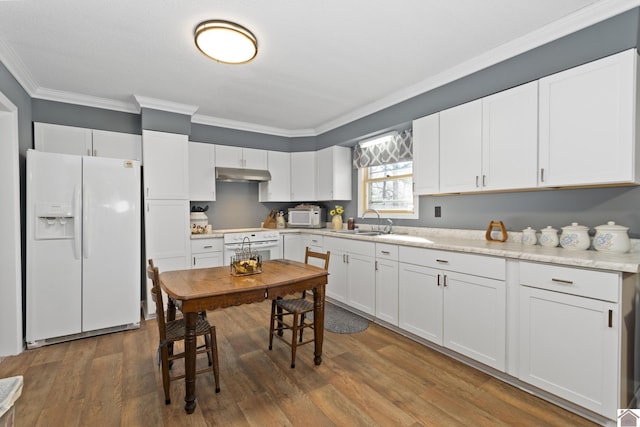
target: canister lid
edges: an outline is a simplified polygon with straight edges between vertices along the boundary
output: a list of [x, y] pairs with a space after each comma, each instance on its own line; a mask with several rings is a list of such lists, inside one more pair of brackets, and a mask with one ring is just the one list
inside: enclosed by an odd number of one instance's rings
[[566, 226], [562, 227], [562, 230], [567, 231], [588, 231], [589, 229], [588, 227], [581, 225], [580, 226], [577, 222], [573, 222], [570, 226]]
[[626, 232], [629, 228], [624, 226], [618, 225], [616, 225], [614, 221], [610, 221], [606, 223], [608, 224], [601, 225], [594, 227], [596, 230], [601, 231], [615, 231]]

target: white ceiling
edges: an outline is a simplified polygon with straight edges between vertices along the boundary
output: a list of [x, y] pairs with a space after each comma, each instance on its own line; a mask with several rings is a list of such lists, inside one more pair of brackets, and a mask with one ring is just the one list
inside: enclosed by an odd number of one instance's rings
[[[637, 6], [636, 0], [258, 0], [0, 0], [0, 59], [32, 97], [135, 112], [140, 111], [136, 98], [145, 106], [195, 114], [192, 121], [285, 136], [302, 136], [319, 134], [542, 44]], [[259, 51], [256, 60], [244, 65], [224, 65], [208, 59], [195, 48], [192, 31], [199, 22], [211, 19], [231, 20], [247, 27], [258, 37]]]

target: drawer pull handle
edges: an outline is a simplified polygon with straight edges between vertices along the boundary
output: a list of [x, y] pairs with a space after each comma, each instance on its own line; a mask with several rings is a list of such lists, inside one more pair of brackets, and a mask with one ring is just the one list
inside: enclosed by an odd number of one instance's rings
[[436, 262], [446, 264], [448, 264], [449, 261], [447, 260], [440, 259], [436, 259]]
[[386, 251], [384, 250], [380, 252], [385, 255], [390, 255], [390, 251]]
[[551, 280], [554, 282], [564, 284], [570, 285], [573, 284], [573, 281], [560, 279], [552, 278]]
[[612, 328], [612, 320], [613, 312], [614, 311], [610, 310], [608, 312], [608, 327], [611, 328]]
[[437, 277], [437, 286], [440, 286], [440, 274], [438, 274]]
[[209, 249], [212, 248], [212, 245], [207, 245], [202, 247], [205, 249]]

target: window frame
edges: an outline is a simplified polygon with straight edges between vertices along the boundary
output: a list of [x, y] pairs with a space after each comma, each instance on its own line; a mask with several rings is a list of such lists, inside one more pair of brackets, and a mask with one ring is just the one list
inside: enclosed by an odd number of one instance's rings
[[[367, 179], [369, 167], [358, 169], [358, 202], [357, 207], [358, 213], [358, 217], [362, 217], [363, 212], [369, 209], [367, 202], [367, 193], [366, 188], [368, 183], [371, 182], [378, 181], [376, 182], [384, 181], [384, 179]], [[401, 219], [419, 219], [419, 197], [413, 193], [413, 211], [401, 211], [379, 210], [380, 218]], [[413, 172], [410, 174], [406, 174], [393, 177], [393, 180], [405, 179], [410, 176], [413, 184]], [[412, 166], [413, 168], [413, 160], [411, 160]]]

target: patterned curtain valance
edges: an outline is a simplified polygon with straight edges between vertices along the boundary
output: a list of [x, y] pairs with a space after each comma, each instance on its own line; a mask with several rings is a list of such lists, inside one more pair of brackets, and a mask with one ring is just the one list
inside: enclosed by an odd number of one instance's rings
[[411, 130], [406, 130], [399, 133], [390, 134], [375, 140], [370, 140], [359, 143], [354, 148], [353, 164], [354, 168], [362, 168], [379, 165], [396, 163], [402, 161], [408, 161], [412, 160], [412, 134]]

